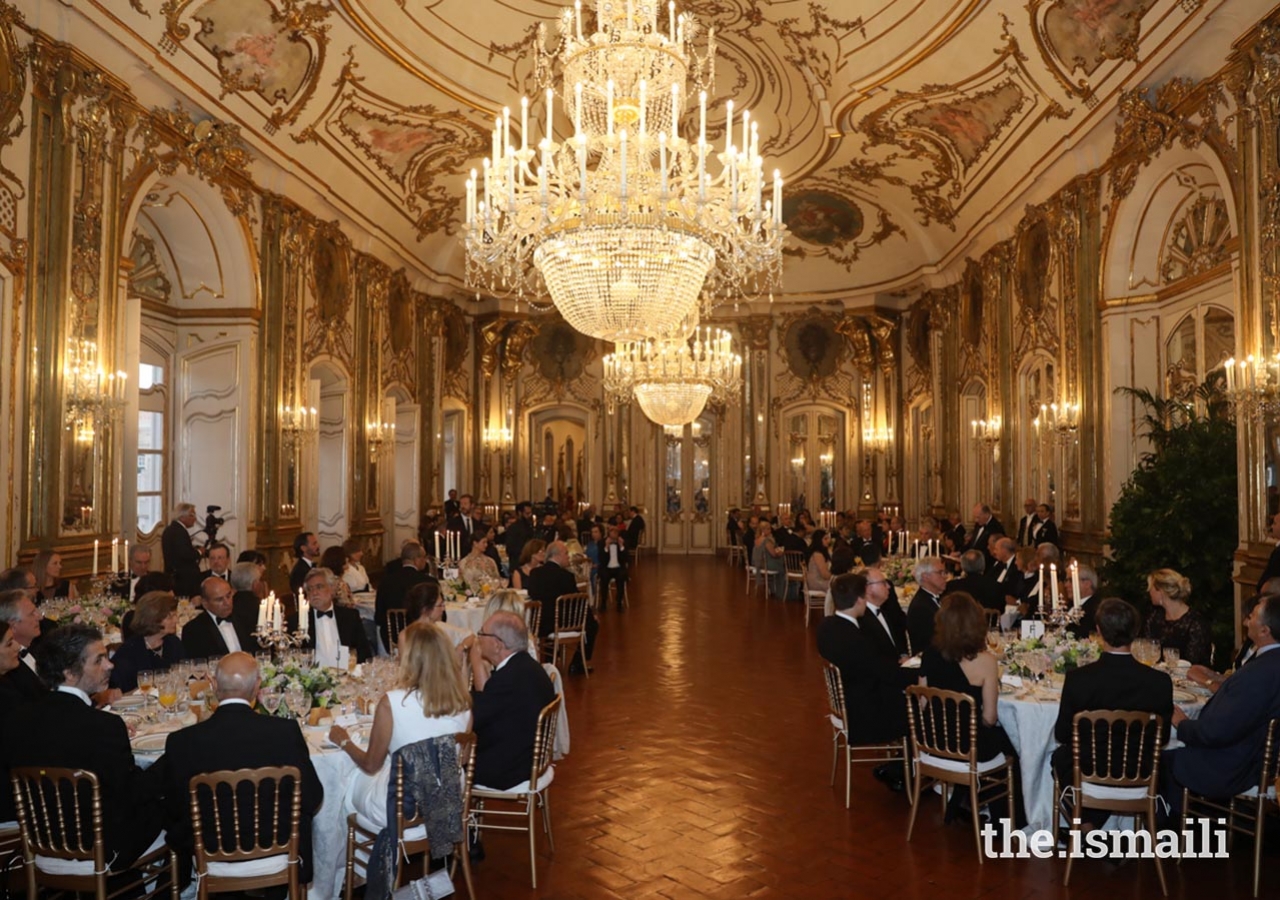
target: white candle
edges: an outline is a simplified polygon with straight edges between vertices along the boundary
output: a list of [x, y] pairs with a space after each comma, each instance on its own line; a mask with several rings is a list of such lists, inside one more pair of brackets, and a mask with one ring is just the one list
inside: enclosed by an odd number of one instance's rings
[[707, 96], [706, 91], [700, 91], [699, 96], [699, 146], [705, 145], [706, 141], [706, 102]]
[[112, 552], [111, 561], [112, 559], [111, 571], [114, 573], [119, 571], [118, 559], [119, 539], [117, 538], [113, 538], [112, 543]]
[[1039, 578], [1036, 591], [1042, 603], [1045, 598], [1044, 590], [1045, 576], [1045, 567], [1043, 563], [1039, 567]]
[[1070, 566], [1073, 600], [1073, 607], [1079, 608], [1082, 604], [1081, 592], [1077, 562], [1073, 560]]
[[725, 137], [725, 155], [729, 155], [732, 148], [732, 143], [734, 116], [734, 104], [732, 98], [726, 102], [727, 113]]
[[521, 151], [527, 150], [528, 142], [527, 143], [528, 127], [528, 112], [529, 102], [527, 97], [522, 96], [521, 101]]
[[99, 573], [99, 540], [95, 538], [94, 543], [93, 566], [93, 573], [96, 577]]
[[624, 128], [620, 134], [620, 187], [623, 198], [625, 198], [627, 193], [627, 132]]
[[438, 530], [434, 535], [435, 557], [438, 561], [440, 558], [440, 536]]
[[545, 135], [547, 142], [551, 142], [553, 138], [554, 116], [554, 93], [552, 88], [548, 87], [545, 93], [545, 102], [546, 116]]
[[278, 632], [282, 630], [282, 608], [279, 601], [275, 600], [272, 614], [273, 624], [273, 630]]
[[123, 546], [122, 568], [127, 569], [129, 564], [129, 541], [126, 539]]
[[671, 0], [668, 4], [670, 39], [674, 42], [676, 38], [675, 2]]
[[510, 108], [504, 106], [502, 116], [502, 154], [506, 155], [511, 148], [510, 137], [509, 133], [510, 129]]
[[265, 629], [267, 617], [267, 611], [268, 601], [264, 599], [260, 601], [257, 622], [257, 630], [261, 631]]
[[679, 108], [679, 83], [673, 83], [671, 94], [671, 111], [670, 134], [670, 138], [673, 142], [677, 136], [677, 124]]
[[1059, 586], [1057, 576], [1057, 568], [1056, 564], [1050, 564], [1050, 582], [1051, 588], [1052, 608], [1057, 608], [1059, 601]]
[[304, 599], [300, 599], [299, 604], [299, 631], [304, 635], [309, 634], [309, 614], [310, 608], [308, 602]]
[[612, 79], [608, 79], [606, 85], [606, 93], [607, 113], [606, 117], [607, 123], [607, 137], [613, 137], [614, 131], [614, 83]]

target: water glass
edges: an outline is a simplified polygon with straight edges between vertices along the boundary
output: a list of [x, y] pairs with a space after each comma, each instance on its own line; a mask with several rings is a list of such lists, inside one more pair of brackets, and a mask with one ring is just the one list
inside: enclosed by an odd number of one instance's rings
[[1176, 668], [1181, 658], [1179, 649], [1172, 647], [1165, 647], [1163, 650], [1163, 655], [1165, 666], [1171, 669]]

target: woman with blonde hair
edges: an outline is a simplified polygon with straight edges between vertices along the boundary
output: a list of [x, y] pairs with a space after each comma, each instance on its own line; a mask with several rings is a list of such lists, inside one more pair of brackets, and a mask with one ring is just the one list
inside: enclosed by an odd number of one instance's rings
[[1146, 618], [1141, 637], [1159, 640], [1163, 647], [1177, 649], [1181, 658], [1197, 665], [1211, 665], [1212, 646], [1209, 624], [1202, 615], [1190, 607], [1191, 582], [1175, 570], [1163, 568], [1148, 574], [1148, 592], [1153, 608]]
[[352, 782], [344, 799], [344, 814], [357, 813], [380, 829], [386, 825], [387, 792], [391, 774], [390, 756], [400, 748], [426, 739], [469, 731], [471, 726], [471, 698], [458, 667], [452, 642], [442, 629], [431, 623], [419, 621], [410, 624], [402, 633], [397, 687], [382, 697], [376, 708], [366, 750], [352, 742], [345, 728], [335, 725], [329, 731], [329, 739], [347, 753], [360, 771]]
[[33, 560], [32, 569], [36, 585], [36, 593], [34, 601], [37, 605], [48, 599], [59, 598], [77, 599], [78, 595], [76, 588], [69, 580], [61, 577], [62, 559], [58, 551], [46, 549], [39, 552]]

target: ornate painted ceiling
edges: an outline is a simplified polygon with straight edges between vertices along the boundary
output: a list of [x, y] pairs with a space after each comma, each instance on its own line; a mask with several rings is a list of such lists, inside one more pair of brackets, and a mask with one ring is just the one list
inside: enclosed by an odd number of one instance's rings
[[[795, 0], [692, 0], [678, 6], [717, 30], [716, 110], [730, 97], [761, 124], [761, 151], [779, 167], [788, 183], [784, 209], [792, 233], [783, 300], [885, 301], [930, 279], [948, 278], [965, 256], [1001, 238], [1001, 216], [1034, 199], [1044, 173], [1054, 170], [1050, 191], [1106, 153], [1114, 104], [1121, 88], [1214, 68], [1224, 57], [1231, 40], [1271, 7], [1256, 0], [844, 0], [825, 4]], [[193, 106], [240, 125], [271, 190], [312, 193], [370, 235], [374, 251], [415, 268], [442, 293], [464, 296], [459, 229], [465, 173], [488, 148], [490, 123], [502, 107], [539, 94], [531, 49], [543, 21], [552, 41], [563, 2], [518, 0], [93, 0], [91, 18], [164, 82], [184, 92]]]

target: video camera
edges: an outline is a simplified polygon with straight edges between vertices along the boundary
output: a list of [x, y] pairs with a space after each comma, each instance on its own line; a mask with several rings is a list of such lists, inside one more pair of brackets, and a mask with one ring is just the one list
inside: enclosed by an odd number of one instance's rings
[[224, 519], [216, 516], [215, 513], [223, 508], [217, 505], [210, 505], [206, 507], [206, 517], [203, 530], [207, 536], [207, 544], [214, 544], [217, 540], [217, 534], [219, 527], [225, 523]]

